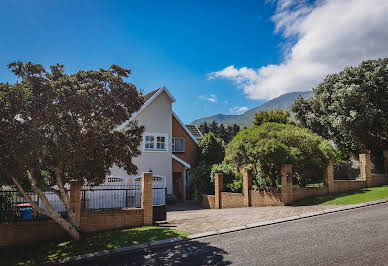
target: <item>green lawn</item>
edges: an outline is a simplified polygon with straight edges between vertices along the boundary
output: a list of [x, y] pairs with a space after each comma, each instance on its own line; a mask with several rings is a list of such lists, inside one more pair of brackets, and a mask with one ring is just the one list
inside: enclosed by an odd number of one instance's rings
[[303, 199], [292, 204], [295, 206], [321, 205], [340, 205], [357, 204], [377, 200], [384, 199], [388, 198], [388, 186], [383, 186], [379, 187], [364, 188], [359, 190], [354, 191], [350, 191], [342, 193], [316, 196], [308, 198]]
[[0, 250], [1, 265], [29, 265], [51, 260], [90, 253], [98, 251], [113, 249], [148, 242], [176, 237], [187, 237], [187, 233], [163, 227], [150, 226], [148, 227], [142, 227], [127, 229], [110, 231], [95, 233], [85, 236], [83, 240], [77, 241], [51, 241], [25, 247], [14, 247]]

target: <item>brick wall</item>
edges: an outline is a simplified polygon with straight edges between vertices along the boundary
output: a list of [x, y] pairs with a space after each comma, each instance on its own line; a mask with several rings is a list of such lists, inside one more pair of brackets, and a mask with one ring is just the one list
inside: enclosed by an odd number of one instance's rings
[[82, 212], [81, 217], [81, 221], [80, 225], [82, 231], [87, 233], [92, 232], [130, 227], [139, 226], [143, 225], [143, 209], [124, 209], [122, 210], [97, 210]]
[[[1, 234], [0, 239], [0, 247], [23, 245], [29, 244], [40, 241], [60, 239], [68, 238], [68, 234], [57, 224], [51, 220], [43, 220], [41, 221], [23, 221], [0, 224], [0, 230]], [[141, 226], [143, 223], [143, 209], [124, 209], [122, 210], [105, 210], [87, 211], [81, 213], [80, 227], [82, 232], [86, 233], [98, 231], [115, 229], [128, 227]]]
[[244, 195], [241, 193], [222, 192], [221, 193], [221, 207], [224, 208], [233, 208], [244, 207]]
[[203, 208], [209, 209], [207, 208], [214, 209], [215, 209], [215, 196], [213, 195], [207, 195], [203, 194], [201, 198], [200, 206]]
[[30, 244], [39, 241], [58, 239], [63, 239], [67, 237], [67, 233], [57, 224], [49, 219], [45, 221], [24, 221], [8, 223], [0, 224], [0, 247], [23, 245]]
[[[81, 188], [79, 184], [71, 183], [71, 201], [74, 208], [79, 208], [75, 210], [80, 223], [81, 232], [85, 233], [122, 228], [146, 225], [153, 225], [152, 183], [152, 173], [143, 173], [142, 184], [142, 208], [132, 208], [116, 210], [97, 210], [81, 212], [80, 196]], [[23, 245], [29, 244], [40, 241], [57, 239], [68, 238], [68, 234], [57, 224], [51, 220], [43, 221], [25, 221], [6, 223], [0, 224], [0, 247]]]
[[334, 187], [332, 191], [332, 192], [336, 193], [354, 190], [356, 190], [367, 187], [367, 185], [366, 180], [334, 180]]
[[327, 187], [319, 188], [309, 187], [305, 187], [307, 188], [293, 188], [293, 201], [296, 201], [304, 198], [313, 196], [320, 195], [328, 194], [328, 189]]
[[251, 205], [252, 207], [269, 206], [279, 206], [283, 205], [280, 192], [270, 191], [259, 191], [251, 190]]
[[379, 186], [384, 185], [388, 183], [388, 175], [382, 174], [372, 174], [371, 177], [371, 182], [370, 182], [372, 186]]

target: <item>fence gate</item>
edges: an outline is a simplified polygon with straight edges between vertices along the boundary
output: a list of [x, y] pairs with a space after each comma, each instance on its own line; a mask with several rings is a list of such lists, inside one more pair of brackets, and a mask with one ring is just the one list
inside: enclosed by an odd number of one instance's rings
[[153, 189], [153, 222], [166, 221], [166, 213], [167, 211], [166, 206], [166, 202], [167, 188], [164, 186], [155, 186], [154, 184]]

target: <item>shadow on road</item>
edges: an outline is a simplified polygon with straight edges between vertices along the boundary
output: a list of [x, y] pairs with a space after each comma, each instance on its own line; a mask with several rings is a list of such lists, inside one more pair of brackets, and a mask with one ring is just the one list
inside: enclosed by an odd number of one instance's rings
[[227, 254], [224, 250], [210, 245], [208, 243], [199, 241], [188, 241], [182, 243], [156, 248], [143, 250], [136, 253], [126, 253], [106, 256], [89, 260], [66, 264], [69, 265], [227, 265], [232, 264], [228, 261], [224, 261], [224, 255]]

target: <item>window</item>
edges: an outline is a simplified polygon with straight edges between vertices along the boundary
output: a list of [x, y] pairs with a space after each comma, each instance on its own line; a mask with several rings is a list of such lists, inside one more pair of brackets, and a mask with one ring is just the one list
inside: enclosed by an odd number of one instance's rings
[[184, 152], [184, 139], [182, 138], [172, 138], [172, 151], [175, 152]]
[[159, 150], [165, 150], [165, 143], [166, 145], [165, 137], [161, 136], [158, 136], [157, 139], [156, 149]]
[[145, 139], [145, 149], [148, 150], [146, 149], [150, 150], [154, 149], [154, 136], [146, 136]]
[[145, 134], [144, 143], [144, 150], [147, 151], [167, 151], [168, 149], [167, 136], [169, 135], [165, 134], [161, 134], [147, 133]]

